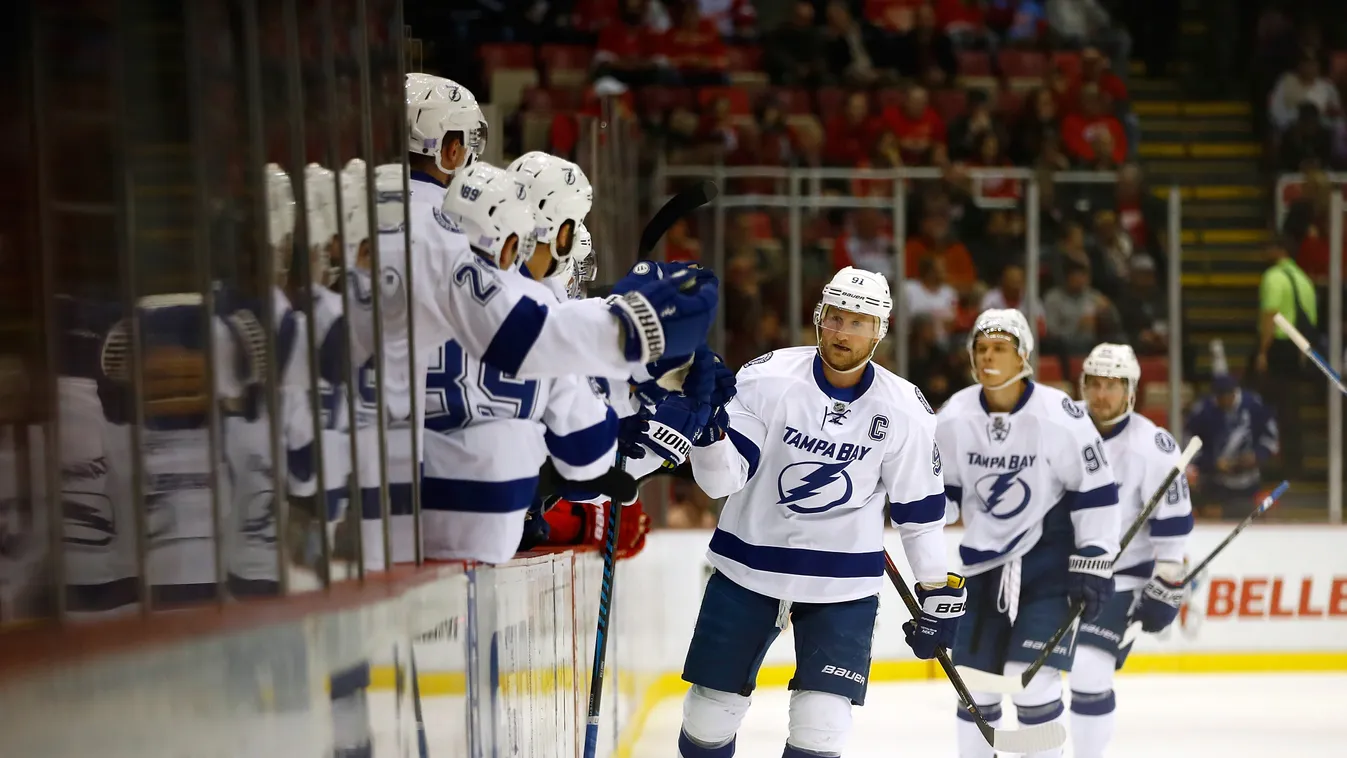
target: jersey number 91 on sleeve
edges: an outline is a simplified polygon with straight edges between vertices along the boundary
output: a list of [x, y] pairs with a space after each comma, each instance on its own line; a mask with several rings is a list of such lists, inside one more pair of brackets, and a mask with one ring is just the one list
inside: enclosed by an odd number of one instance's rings
[[1091, 474], [1096, 472], [1101, 468], [1108, 465], [1104, 452], [1104, 448], [1102, 439], [1096, 438], [1095, 442], [1090, 445], [1085, 446], [1082, 451], [1082, 455], [1084, 460], [1086, 473]]

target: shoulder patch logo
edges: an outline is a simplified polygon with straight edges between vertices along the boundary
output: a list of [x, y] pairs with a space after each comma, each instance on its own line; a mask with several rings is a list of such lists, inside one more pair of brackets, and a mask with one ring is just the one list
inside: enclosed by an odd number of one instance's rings
[[1062, 407], [1065, 412], [1072, 417], [1078, 419], [1084, 417], [1086, 411], [1080, 406], [1069, 398], [1062, 399]]
[[[453, 221], [443, 214], [441, 208], [432, 208], [432, 215], [440, 226], [450, 232], [461, 233], [460, 227]], [[464, 186], [461, 191], [466, 192], [471, 188]]]
[[1168, 432], [1161, 430], [1156, 433], [1155, 438], [1155, 442], [1160, 451], [1167, 454], [1174, 452], [1177, 448], [1175, 440]]
[[764, 363], [771, 359], [774, 354], [774, 351], [770, 351], [745, 363], [741, 368], [745, 368]]
[[919, 387], [914, 387], [915, 395], [928, 414], [935, 415], [935, 412], [932, 407], [924, 396]]
[[940, 476], [942, 471], [942, 461], [940, 452], [938, 447], [938, 443], [933, 442], [932, 463], [933, 475]]

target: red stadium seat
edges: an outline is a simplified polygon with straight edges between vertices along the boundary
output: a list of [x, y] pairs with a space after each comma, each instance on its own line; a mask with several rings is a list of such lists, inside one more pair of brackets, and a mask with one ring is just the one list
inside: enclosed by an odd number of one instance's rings
[[947, 124], [955, 118], [963, 114], [967, 107], [967, 94], [965, 90], [959, 89], [935, 91], [932, 97], [932, 104], [936, 111]]
[[880, 113], [889, 107], [900, 108], [905, 101], [905, 90], [894, 88], [885, 88], [880, 90], [876, 93], [875, 104]]
[[1080, 79], [1082, 71], [1081, 53], [1069, 51], [1060, 51], [1052, 53], [1052, 64], [1072, 81], [1076, 81]]
[[1069, 363], [1066, 378], [1073, 383], [1077, 382], [1081, 374], [1083, 368], [1083, 364], [1086, 356], [1082, 355], [1074, 355], [1069, 357]]
[[549, 79], [557, 71], [586, 71], [590, 68], [594, 55], [594, 49], [584, 46], [574, 45], [544, 44], [539, 48], [539, 56], [546, 75]]
[[976, 77], [985, 77], [992, 75], [991, 61], [988, 53], [980, 51], [960, 51], [958, 55], [958, 71], [961, 76]]
[[772, 91], [782, 104], [783, 110], [788, 114], [796, 114], [801, 115], [814, 113], [811, 93], [808, 89], [800, 88], [778, 88]]
[[1163, 356], [1140, 356], [1138, 360], [1141, 370], [1141, 382], [1167, 382], [1169, 378], [1169, 366], [1168, 359]]
[[697, 96], [699, 106], [704, 109], [709, 109], [713, 101], [723, 97], [729, 99], [731, 114], [737, 116], [748, 115], [752, 113], [752, 106], [748, 94], [744, 89], [735, 87], [706, 87], [699, 90]]
[[650, 86], [637, 89], [640, 110], [648, 116], [658, 117], [673, 108], [679, 106], [690, 107], [693, 102], [693, 92], [685, 88], [676, 88], [657, 86]]
[[1010, 120], [1017, 118], [1024, 108], [1025, 94], [1011, 89], [1004, 89], [995, 94], [994, 112]]
[[817, 103], [817, 112], [827, 117], [842, 113], [847, 97], [847, 92], [841, 88], [833, 87], [823, 87], [816, 90], [815, 95]]
[[1035, 377], [1036, 381], [1050, 384], [1064, 381], [1061, 364], [1057, 355], [1040, 355], [1038, 366]]
[[730, 72], [760, 71], [762, 54], [761, 49], [755, 46], [729, 46], [727, 50], [728, 68]]
[[478, 49], [488, 80], [493, 72], [500, 69], [527, 69], [532, 70], [536, 67], [533, 46], [526, 44], [507, 43], [503, 44], [489, 44], [483, 45]]
[[1040, 78], [1047, 72], [1047, 59], [1040, 53], [1026, 50], [1006, 49], [999, 52], [998, 58], [1002, 74], [1008, 78]]

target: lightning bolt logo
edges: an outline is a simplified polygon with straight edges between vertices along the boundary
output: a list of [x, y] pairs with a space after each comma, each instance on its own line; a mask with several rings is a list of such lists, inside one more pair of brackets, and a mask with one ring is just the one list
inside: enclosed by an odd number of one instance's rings
[[[851, 479], [845, 470], [849, 462], [828, 462], [809, 461], [792, 464], [783, 469], [778, 480], [779, 505], [785, 505], [793, 512], [804, 514], [821, 513], [850, 500], [853, 490]], [[807, 507], [798, 504], [817, 495], [826, 487], [840, 480], [845, 483], [845, 491], [841, 496], [824, 505], [813, 507]]]
[[[1019, 478], [1020, 471], [988, 474], [977, 481], [976, 487], [985, 504], [986, 512], [995, 518], [1003, 520], [1014, 518], [1026, 508], [1030, 501], [1030, 489], [1027, 483]], [[997, 508], [1006, 503], [1008, 495], [1011, 502], [1015, 497], [1012, 493], [1017, 487], [1019, 490], [1020, 502], [1012, 507], [1008, 512], [997, 512]]]

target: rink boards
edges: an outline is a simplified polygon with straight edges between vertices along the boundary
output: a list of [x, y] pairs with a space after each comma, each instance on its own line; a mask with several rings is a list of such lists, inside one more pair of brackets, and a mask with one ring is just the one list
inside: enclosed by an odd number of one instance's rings
[[[192, 756], [281, 755], [330, 756], [333, 728], [327, 688], [330, 676], [367, 660], [373, 664], [372, 686], [395, 695], [373, 700], [378, 723], [391, 726], [398, 739], [377, 745], [375, 755], [416, 756], [414, 705], [409, 684], [413, 657], [423, 697], [437, 697], [436, 756], [577, 756], [582, 740], [601, 564], [595, 553], [562, 552], [523, 558], [497, 568], [448, 566], [398, 571], [360, 587], [335, 587], [330, 593], [145, 619], [134, 619], [14, 642], [29, 645], [34, 663], [26, 668], [9, 659], [0, 666], [0, 732], [15, 755]], [[1127, 672], [1310, 671], [1347, 669], [1347, 529], [1261, 525], [1248, 530], [1210, 567], [1177, 627], [1158, 637], [1142, 636]], [[708, 571], [704, 555], [710, 531], [659, 531], [650, 535], [645, 552], [620, 565], [602, 725], [602, 755], [628, 756], [642, 722], [656, 703], [683, 691], [678, 676]], [[938, 671], [908, 654], [899, 628], [903, 617], [895, 592], [884, 587], [871, 678], [874, 682], [939, 677]], [[760, 685], [784, 686], [792, 673], [789, 629], [768, 653]], [[1198, 558], [1227, 535], [1227, 526], [1203, 527], [1192, 535], [1190, 555]], [[898, 534], [887, 533], [888, 547], [904, 567]], [[463, 718], [443, 718], [445, 701]], [[959, 535], [950, 530], [951, 555]]]

